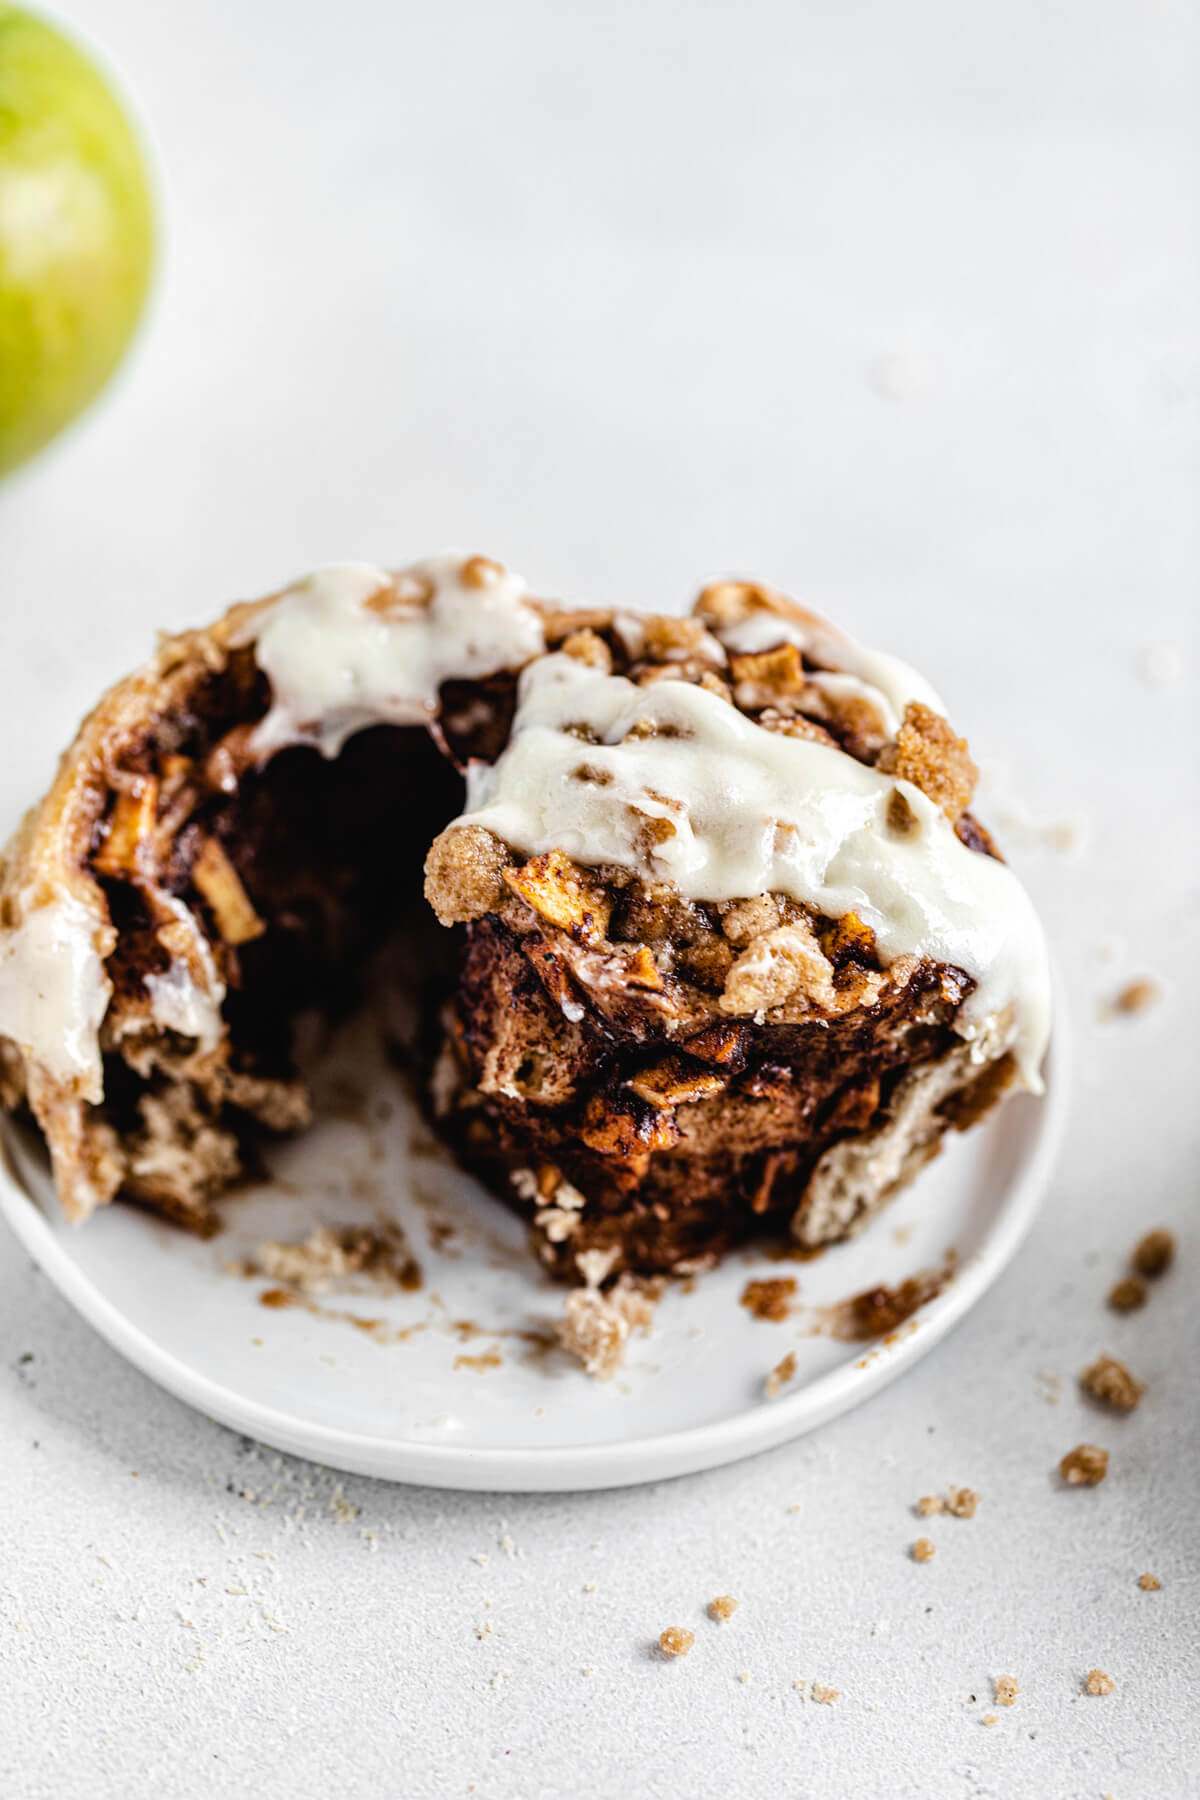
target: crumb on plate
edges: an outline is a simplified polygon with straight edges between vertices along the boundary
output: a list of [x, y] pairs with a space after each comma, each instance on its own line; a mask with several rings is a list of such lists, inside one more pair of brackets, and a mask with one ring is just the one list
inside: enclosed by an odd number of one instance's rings
[[797, 1367], [797, 1359], [794, 1352], [788, 1352], [766, 1377], [765, 1387], [767, 1399], [775, 1399], [786, 1385], [794, 1378]]
[[648, 1334], [653, 1326], [654, 1304], [660, 1293], [659, 1283], [623, 1274], [609, 1290], [603, 1292], [598, 1281], [589, 1280], [586, 1286], [573, 1290], [566, 1298], [563, 1316], [557, 1327], [562, 1347], [579, 1358], [588, 1374], [599, 1380], [609, 1380], [623, 1365], [629, 1338], [634, 1332]]
[[793, 1276], [751, 1280], [747, 1282], [740, 1297], [740, 1303], [756, 1318], [769, 1322], [782, 1322], [788, 1318], [798, 1284]]

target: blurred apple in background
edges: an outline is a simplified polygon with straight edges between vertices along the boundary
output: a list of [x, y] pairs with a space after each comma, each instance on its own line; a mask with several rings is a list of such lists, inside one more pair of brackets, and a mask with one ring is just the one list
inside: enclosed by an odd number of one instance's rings
[[152, 262], [153, 220], [145, 163], [130, 125], [109, 84], [85, 55], [48, 22], [0, 0], [0, 474], [29, 458], [87, 406], [109, 378], [125, 350], [145, 302]]

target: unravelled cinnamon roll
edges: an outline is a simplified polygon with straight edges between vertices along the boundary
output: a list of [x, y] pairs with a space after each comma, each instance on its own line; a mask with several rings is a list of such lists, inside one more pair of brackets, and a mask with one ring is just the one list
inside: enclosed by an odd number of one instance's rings
[[154, 663], [112, 689], [81, 729], [48, 796], [19, 829], [0, 872], [0, 1082], [7, 1105], [28, 1105], [46, 1135], [64, 1208], [77, 1220], [117, 1195], [141, 1201], [200, 1231], [214, 1228], [213, 1202], [243, 1168], [257, 1133], [302, 1128], [311, 1108], [291, 1051], [291, 1023], [304, 1007], [343, 1007], [350, 973], [421, 901], [420, 868], [433, 912], [460, 937], [431, 1087], [434, 1113], [464, 1161], [531, 1218], [544, 1261], [571, 1279], [695, 1269], [752, 1232], [772, 1225], [813, 1246], [845, 1235], [1010, 1086], [1035, 1090], [1050, 1019], [1045, 945], [1029, 900], [968, 808], [976, 771], [934, 693], [903, 664], [865, 651], [813, 615], [761, 586], [724, 582], [704, 591], [689, 619], [551, 606], [487, 558], [441, 557], [394, 575], [358, 564], [331, 569], [163, 645]]

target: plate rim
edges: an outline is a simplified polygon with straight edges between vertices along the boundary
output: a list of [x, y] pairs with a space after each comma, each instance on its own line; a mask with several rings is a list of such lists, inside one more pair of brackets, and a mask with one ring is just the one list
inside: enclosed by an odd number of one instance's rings
[[[863, 1354], [814, 1379], [794, 1394], [754, 1405], [722, 1420], [623, 1441], [557, 1447], [474, 1447], [373, 1435], [317, 1424], [242, 1394], [193, 1368], [135, 1324], [84, 1274], [64, 1246], [65, 1225], [55, 1226], [19, 1176], [9, 1143], [10, 1122], [0, 1123], [0, 1212], [22, 1246], [63, 1297], [110, 1346], [157, 1385], [210, 1418], [269, 1446], [345, 1472], [435, 1488], [504, 1492], [559, 1492], [636, 1485], [712, 1468], [776, 1447], [868, 1399], [934, 1347], [971, 1309], [1008, 1266], [1035, 1218], [1063, 1140], [1068, 1109], [1070, 1054], [1060, 987], [1055, 979], [1054, 1031], [1045, 1057], [1045, 1089], [1033, 1127], [1033, 1141], [979, 1248], [960, 1266], [953, 1281], [888, 1339], [864, 1347]], [[1001, 1108], [989, 1123], [995, 1128], [1004, 1115]]]

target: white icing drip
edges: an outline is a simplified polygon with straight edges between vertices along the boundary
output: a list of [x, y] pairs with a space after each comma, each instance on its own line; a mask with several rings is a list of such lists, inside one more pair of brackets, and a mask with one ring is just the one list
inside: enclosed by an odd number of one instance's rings
[[[557, 848], [584, 864], [615, 864], [676, 885], [690, 899], [714, 901], [779, 891], [835, 917], [853, 910], [874, 932], [884, 964], [908, 953], [961, 967], [977, 984], [958, 1015], [961, 1035], [976, 1041], [981, 1056], [1012, 1045], [1026, 1086], [1035, 1090], [1049, 1028], [1049, 980], [1043, 935], [1031, 903], [1010, 869], [962, 845], [944, 814], [924, 793], [825, 745], [768, 731], [701, 687], [672, 681], [639, 688], [624, 678], [605, 676], [567, 655], [544, 656], [523, 673], [511, 742], [495, 765], [476, 765], [468, 773], [468, 810], [457, 823], [481, 824], [525, 856]], [[906, 832], [888, 824], [889, 800], [899, 787], [915, 821]], [[646, 820], [666, 820], [674, 830], [662, 840]], [[655, 735], [629, 735], [649, 723]]]
[[220, 1012], [211, 995], [197, 985], [185, 965], [173, 961], [165, 974], [151, 974], [145, 977], [145, 986], [151, 998], [151, 1012], [156, 1025], [196, 1040], [200, 1049], [206, 1053], [216, 1047], [220, 1033]]
[[163, 894], [158, 898], [171, 912], [190, 937], [187, 953], [189, 960], [173, 957], [165, 974], [150, 974], [145, 977], [145, 986], [151, 1000], [151, 1017], [157, 1025], [195, 1039], [201, 1053], [211, 1052], [219, 1043], [222, 1028], [221, 1006], [226, 990], [217, 968], [211, 946], [190, 910], [176, 897]]
[[[429, 724], [436, 715], [439, 686], [449, 678], [474, 679], [522, 665], [545, 648], [543, 628], [521, 579], [495, 565], [449, 553], [420, 563], [395, 575], [367, 564], [349, 563], [318, 570], [283, 593], [255, 628], [257, 662], [271, 680], [272, 706], [252, 740], [255, 751], [269, 754], [289, 744], [311, 743], [333, 758], [353, 732], [376, 723]], [[479, 585], [466, 585], [461, 577], [470, 562], [481, 571]], [[386, 612], [367, 605], [378, 597], [388, 606]]]
[[84, 1099], [95, 1102], [102, 1098], [103, 1084], [98, 1034], [112, 990], [96, 942], [96, 919], [76, 898], [63, 891], [47, 904], [33, 905], [31, 895], [20, 895], [23, 915], [19, 924], [0, 938], [0, 1034], [11, 1039], [30, 1060], [40, 1064], [52, 1078], [65, 1084], [77, 1084]]
[[819, 663], [859, 679], [885, 701], [895, 722], [893, 732], [902, 719], [909, 700], [919, 702], [945, 717], [946, 707], [934, 689], [915, 669], [889, 654], [868, 649], [815, 615], [802, 620], [763, 609], [750, 612], [742, 621], [718, 628], [717, 635], [728, 650], [738, 654], [757, 654], [783, 643], [791, 643]]

